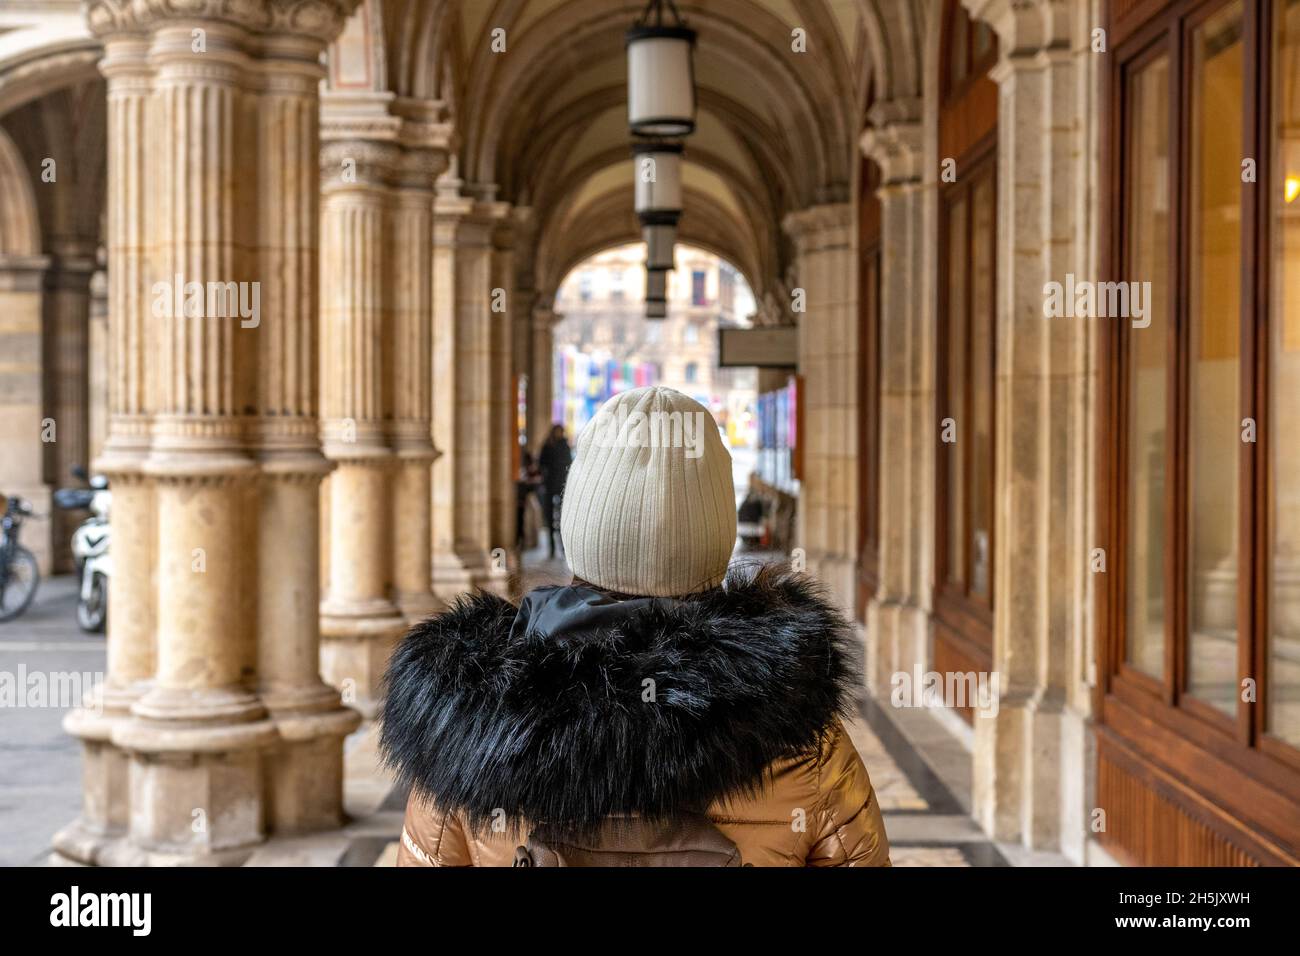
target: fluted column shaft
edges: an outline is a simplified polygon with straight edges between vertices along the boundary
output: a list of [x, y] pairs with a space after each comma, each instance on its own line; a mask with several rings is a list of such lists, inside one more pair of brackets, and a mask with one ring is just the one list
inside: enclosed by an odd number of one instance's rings
[[393, 599], [392, 492], [395, 458], [388, 444], [387, 397], [396, 356], [391, 337], [391, 308], [386, 286], [389, 281], [389, 179], [401, 155], [395, 145], [353, 140], [329, 141], [322, 151], [322, 370], [325, 452], [338, 466], [328, 481], [329, 531], [328, 579], [321, 607], [322, 663], [327, 679], [344, 690], [345, 699], [369, 716], [375, 712], [383, 667], [405, 624]]
[[57, 847], [83, 863], [239, 863], [248, 857], [270, 828], [288, 830], [339, 824], [341, 817], [341, 738], [357, 721], [315, 674], [315, 485], [326, 468], [317, 437], [314, 368], [317, 118], [321, 54], [355, 0], [326, 0], [304, 17], [301, 0], [269, 0], [180, 12], [158, 5], [87, 3], [87, 21], [105, 40], [109, 101], [110, 433], [101, 463], [113, 482], [113, 576], [109, 674], [103, 691], [111, 744], [129, 757], [125, 836], [99, 841], [87, 813]]
[[493, 480], [493, 398], [497, 379], [494, 373], [493, 316], [491, 309], [492, 251], [491, 238], [495, 223], [492, 213], [477, 203], [473, 214], [460, 222], [456, 242], [456, 308], [454, 335], [456, 368], [454, 480], [455, 504], [453, 520], [456, 553], [477, 584], [487, 587], [504, 577], [505, 568], [492, 565], [490, 556], [494, 546], [491, 507]]
[[393, 417], [390, 427], [390, 443], [397, 457], [392, 498], [394, 582], [398, 607], [409, 621], [421, 620], [442, 606], [432, 591], [432, 471], [436, 453], [432, 440], [433, 376], [433, 277], [431, 267], [433, 231], [433, 182], [443, 158], [427, 150], [409, 151], [404, 158], [393, 196], [391, 276], [393, 335], [392, 389]]
[[459, 195], [460, 182], [446, 173], [439, 182], [434, 207], [432, 259], [433, 291], [433, 400], [432, 416], [434, 441], [441, 454], [433, 466], [432, 507], [432, 578], [435, 594], [447, 601], [473, 587], [474, 573], [481, 573], [481, 567], [467, 563], [457, 549], [457, 515], [461, 500], [458, 467], [462, 438], [458, 425], [459, 395], [469, 370], [462, 368], [457, 336], [460, 276], [458, 239], [462, 221], [473, 211], [474, 200]]
[[515, 491], [517, 444], [515, 422], [517, 396], [513, 371], [513, 348], [514, 316], [518, 305], [515, 300], [514, 247], [515, 238], [511, 226], [503, 224], [494, 231], [492, 242], [491, 275], [488, 304], [491, 342], [490, 455], [490, 485], [491, 561], [501, 566], [505, 555], [514, 552], [516, 513]]
[[257, 331], [261, 355], [257, 385], [257, 419], [252, 444], [262, 472], [258, 538], [259, 568], [276, 570], [258, 578], [258, 677], [261, 697], [280, 731], [281, 744], [268, 764], [268, 824], [279, 833], [335, 827], [343, 823], [343, 737], [358, 726], [361, 717], [341, 702], [339, 692], [320, 678], [320, 484], [332, 466], [322, 453], [319, 426], [319, 179], [320, 67], [288, 56], [266, 62], [258, 114], [261, 193], [276, 215], [260, 218], [256, 249], [259, 275], [281, 277], [268, 285], [263, 304], [269, 318]]
[[82, 742], [82, 807], [80, 817], [53, 837], [58, 851], [80, 862], [97, 862], [102, 851], [126, 833], [130, 814], [128, 753], [112, 743], [113, 728], [129, 720], [131, 704], [141, 696], [154, 673], [156, 596], [153, 580], [156, 526], [153, 485], [141, 470], [148, 451], [151, 399], [148, 373], [152, 339], [147, 333], [150, 299], [148, 228], [153, 194], [147, 188], [148, 114], [151, 107], [151, 75], [147, 38], [119, 35], [107, 40], [101, 69], [107, 80], [108, 215], [106, 248], [108, 269], [107, 380], [108, 434], [94, 469], [107, 475], [112, 486], [113, 574], [109, 576], [106, 675], [93, 700], [68, 714], [63, 728]]

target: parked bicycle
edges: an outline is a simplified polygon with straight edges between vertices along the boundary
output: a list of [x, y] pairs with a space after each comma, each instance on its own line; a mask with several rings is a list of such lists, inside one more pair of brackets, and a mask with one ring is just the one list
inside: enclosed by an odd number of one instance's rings
[[35, 514], [29, 501], [17, 495], [8, 496], [0, 495], [0, 508], [3, 512], [0, 522], [0, 623], [13, 620], [25, 612], [32, 602], [40, 582], [40, 574], [35, 556], [19, 542], [23, 521]]

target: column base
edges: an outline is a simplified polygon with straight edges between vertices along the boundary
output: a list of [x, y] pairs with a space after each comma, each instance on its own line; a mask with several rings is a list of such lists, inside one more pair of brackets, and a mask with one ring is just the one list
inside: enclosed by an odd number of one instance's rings
[[900, 672], [914, 673], [919, 669], [923, 672], [930, 668], [930, 615], [922, 608], [910, 603], [873, 597], [867, 605], [866, 681], [869, 687], [879, 699], [889, 700], [892, 689], [893, 675]]
[[1055, 850], [1060, 846], [1060, 752], [1063, 714], [1060, 702], [1029, 696], [1002, 694], [995, 716], [976, 715], [972, 772], [972, 816], [992, 839], [1021, 844], [1029, 848]]
[[[134, 706], [135, 716], [114, 728], [113, 744], [129, 754], [130, 819], [127, 837], [102, 847], [97, 854], [102, 865], [151, 866], [197, 865], [238, 866], [264, 839], [263, 752], [278, 740], [274, 723], [264, 718], [239, 722], [152, 719], [141, 714], [152, 709], [179, 712], [179, 692], [173, 690], [159, 696], [157, 688]], [[202, 695], [194, 694], [191, 714], [203, 711]], [[214, 710], [223, 710], [231, 703], [227, 698]]]
[[382, 679], [391, 653], [407, 629], [407, 621], [389, 601], [378, 601], [344, 607], [328, 600], [321, 609], [321, 674], [325, 681], [339, 689], [344, 704], [356, 710], [367, 720], [374, 719], [379, 707]]
[[473, 573], [456, 554], [444, 552], [436, 552], [433, 557], [431, 572], [431, 582], [433, 593], [437, 598], [449, 604], [462, 594], [471, 591], [475, 586]]
[[446, 603], [431, 591], [422, 591], [408, 594], [398, 594], [395, 602], [405, 621], [409, 624], [415, 624], [446, 609]]
[[272, 715], [282, 743], [269, 753], [266, 765], [268, 802], [267, 811], [268, 827], [274, 835], [292, 835], [338, 828], [348, 820], [343, 808], [344, 790], [343, 740], [362, 724], [362, 715], [355, 710], [338, 705], [339, 695], [333, 688], [328, 688], [335, 705], [334, 709], [317, 713]]

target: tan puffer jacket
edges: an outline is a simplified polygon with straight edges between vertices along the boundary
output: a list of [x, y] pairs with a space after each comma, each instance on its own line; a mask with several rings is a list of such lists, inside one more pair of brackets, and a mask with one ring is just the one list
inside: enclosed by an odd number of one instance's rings
[[618, 814], [671, 815], [673, 807], [704, 806], [711, 821], [738, 846], [743, 862], [760, 866], [889, 866], [888, 840], [866, 769], [837, 716], [850, 704], [854, 676], [847, 657], [848, 626], [803, 577], [766, 571], [754, 577], [733, 578], [717, 591], [686, 600], [617, 598], [584, 587], [544, 588], [530, 594], [519, 609], [492, 595], [478, 595], [412, 629], [393, 657], [381, 727], [385, 757], [412, 788], [399, 850], [398, 866], [510, 866], [534, 819], [588, 823]]

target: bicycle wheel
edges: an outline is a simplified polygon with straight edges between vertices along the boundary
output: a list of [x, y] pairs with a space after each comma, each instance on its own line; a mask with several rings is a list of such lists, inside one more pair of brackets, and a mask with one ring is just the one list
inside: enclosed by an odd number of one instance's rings
[[39, 571], [35, 557], [30, 551], [22, 547], [17, 547], [13, 553], [4, 584], [0, 591], [0, 622], [10, 621], [22, 614], [28, 607], [34, 598], [40, 579]]

